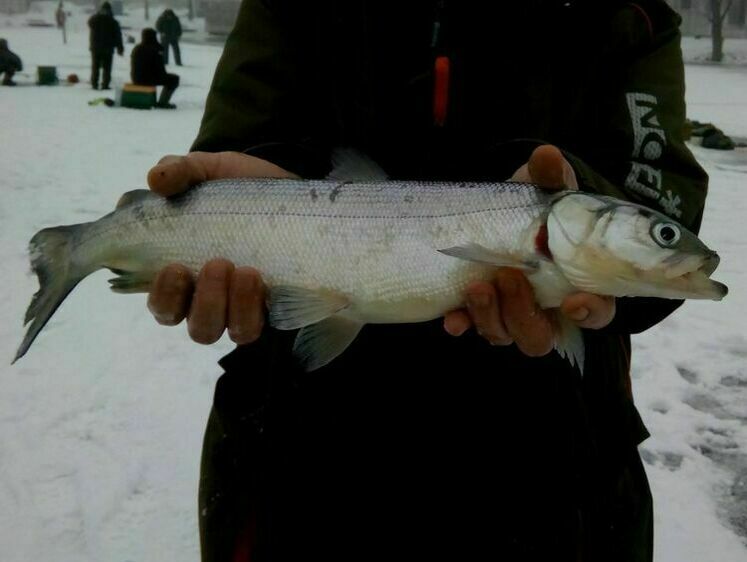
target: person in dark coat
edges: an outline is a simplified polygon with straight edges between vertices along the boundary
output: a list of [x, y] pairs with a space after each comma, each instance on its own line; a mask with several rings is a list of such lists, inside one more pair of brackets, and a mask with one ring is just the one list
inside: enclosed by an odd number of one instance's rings
[[90, 32], [89, 40], [92, 63], [91, 85], [93, 89], [98, 89], [100, 72], [103, 71], [101, 86], [104, 91], [110, 88], [113, 54], [115, 49], [120, 57], [124, 52], [121, 29], [117, 20], [113, 17], [110, 2], [104, 2], [97, 13], [91, 16], [88, 21]]
[[141, 33], [141, 43], [135, 46], [131, 54], [131, 80], [134, 84], [155, 86], [162, 84], [163, 88], [157, 103], [157, 107], [172, 109], [177, 107], [169, 102], [179, 83], [179, 75], [167, 73], [163, 62], [162, 47], [157, 40], [156, 31], [151, 28], [144, 28]]
[[[584, 293], [569, 296], [561, 312], [583, 329], [587, 361], [583, 378], [552, 349], [553, 326], [534, 303], [531, 287], [520, 271], [498, 268], [494, 282], [477, 284], [465, 292], [467, 308], [421, 324], [366, 325], [345, 353], [314, 373], [304, 373], [292, 354], [294, 334], [266, 327], [262, 274], [245, 265], [213, 259], [194, 277], [185, 265], [169, 265], [155, 278], [147, 305], [159, 323], [174, 326], [186, 319], [189, 335], [200, 344], [216, 342], [225, 329], [238, 347], [223, 359], [203, 444], [199, 514], [203, 562], [238, 562], [389, 560], [544, 562], [651, 562], [653, 555], [653, 502], [637, 446], [649, 435], [635, 408], [630, 376], [631, 336], [660, 322], [682, 302], [652, 298], [607, 299]], [[211, 85], [199, 134], [187, 156], [165, 158], [147, 174], [152, 190], [171, 196], [205, 180], [246, 176], [322, 178], [329, 173], [331, 148], [351, 145], [373, 157], [393, 179], [464, 181], [518, 179], [549, 188], [572, 188], [638, 202], [662, 211], [696, 232], [703, 216], [708, 179], [684, 143], [684, 73], [677, 16], [663, 0], [534, 0], [522, 2], [394, 1], [307, 2], [300, 0], [244, 0]]]
[[14, 86], [17, 84], [12, 79], [15, 72], [23, 70], [23, 66], [20, 57], [13, 52], [9, 50], [7, 39], [0, 38], [0, 75], [3, 75], [2, 85], [9, 86]]
[[171, 9], [165, 9], [156, 21], [156, 29], [160, 35], [160, 41], [163, 48], [163, 56], [164, 64], [169, 64], [169, 46], [174, 50], [174, 58], [177, 66], [182, 66], [179, 44], [179, 39], [182, 34], [182, 30], [179, 18]]

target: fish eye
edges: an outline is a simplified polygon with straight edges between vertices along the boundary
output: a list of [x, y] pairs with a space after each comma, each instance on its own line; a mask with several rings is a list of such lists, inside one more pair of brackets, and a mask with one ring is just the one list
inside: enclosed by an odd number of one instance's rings
[[681, 236], [681, 231], [678, 225], [671, 223], [662, 222], [654, 225], [652, 229], [652, 235], [657, 244], [663, 247], [671, 247], [677, 244]]

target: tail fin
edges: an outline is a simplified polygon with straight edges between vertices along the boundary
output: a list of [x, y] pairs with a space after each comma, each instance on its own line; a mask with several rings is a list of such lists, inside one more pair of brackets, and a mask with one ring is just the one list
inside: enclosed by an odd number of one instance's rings
[[90, 273], [90, 270], [85, 271], [75, 266], [71, 258], [76, 233], [88, 225], [81, 224], [50, 228], [39, 231], [31, 240], [29, 248], [32, 268], [38, 278], [40, 289], [33, 297], [25, 316], [24, 325], [31, 323], [12, 363], [14, 363], [25, 354], [39, 333], [66, 297], [83, 278]]

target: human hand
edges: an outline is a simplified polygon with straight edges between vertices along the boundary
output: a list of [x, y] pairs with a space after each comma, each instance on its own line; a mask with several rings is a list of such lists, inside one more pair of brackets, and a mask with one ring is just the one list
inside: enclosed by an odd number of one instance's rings
[[117, 52], [119, 56], [123, 56], [124, 52], [124, 48], [120, 47], [121, 48], [117, 48]]
[[[237, 344], [251, 343], [260, 336], [264, 323], [265, 288], [260, 273], [251, 267], [237, 267], [226, 259], [218, 258], [206, 263], [195, 280], [188, 268], [180, 264], [170, 264], [160, 271], [152, 284], [147, 307], [161, 325], [175, 326], [186, 318], [190, 337], [197, 343], [210, 344], [218, 340], [227, 327], [230, 338]], [[148, 173], [148, 182], [150, 189], [162, 196], [175, 195], [198, 183], [209, 180], [239, 177], [296, 177], [289, 172], [265, 160], [235, 152], [208, 153], [194, 152], [183, 156], [165, 156]]]
[[[552, 350], [555, 342], [555, 328], [550, 314], [538, 308], [531, 285], [525, 276], [519, 270], [508, 268], [498, 268], [493, 282], [477, 282], [470, 285], [466, 292], [467, 308], [450, 312], [445, 315], [444, 328], [450, 335], [459, 336], [474, 326], [480, 335], [494, 345], [508, 345], [515, 343], [522, 352], [530, 356], [542, 356]], [[578, 189], [578, 183], [573, 169], [557, 147], [550, 145], [543, 145], [534, 150], [528, 161], [517, 170], [510, 180], [533, 183], [549, 190]], [[559, 310], [581, 328], [599, 329], [610, 323], [615, 314], [615, 298], [580, 292], [566, 296]]]

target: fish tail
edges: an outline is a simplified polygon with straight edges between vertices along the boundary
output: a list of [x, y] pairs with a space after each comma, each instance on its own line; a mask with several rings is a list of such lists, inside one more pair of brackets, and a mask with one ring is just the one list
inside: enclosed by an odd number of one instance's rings
[[80, 231], [86, 228], [88, 224], [78, 224], [44, 229], [36, 233], [30, 242], [29, 249], [32, 269], [38, 278], [40, 288], [33, 297], [25, 315], [24, 325], [30, 324], [13, 361], [14, 363], [25, 354], [39, 333], [66, 297], [82, 279], [93, 271], [89, 268], [85, 269], [75, 264], [72, 257], [76, 239]]

